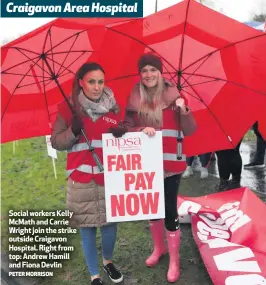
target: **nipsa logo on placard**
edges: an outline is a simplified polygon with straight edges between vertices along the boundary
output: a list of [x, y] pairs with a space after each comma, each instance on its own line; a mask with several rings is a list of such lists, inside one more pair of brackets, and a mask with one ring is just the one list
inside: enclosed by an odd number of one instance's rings
[[106, 139], [106, 146], [109, 147], [116, 147], [120, 150], [140, 150], [141, 148], [141, 139], [138, 137], [130, 137], [128, 138], [118, 138]]

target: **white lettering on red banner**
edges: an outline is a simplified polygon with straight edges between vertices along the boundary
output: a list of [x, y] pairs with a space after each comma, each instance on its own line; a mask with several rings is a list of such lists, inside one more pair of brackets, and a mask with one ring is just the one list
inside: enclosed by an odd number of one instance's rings
[[[262, 285], [266, 284], [265, 273], [265, 261], [259, 264], [259, 261], [265, 260], [265, 251], [259, 251], [256, 245], [256, 251], [252, 246], [252, 242], [256, 240], [256, 234], [265, 234], [265, 228], [260, 232], [254, 232], [254, 237], [251, 239], [253, 227], [252, 226], [253, 221], [245, 212], [245, 207], [241, 206], [241, 201], [232, 201], [221, 204], [217, 208], [213, 208], [210, 202], [206, 205], [206, 197], [191, 198], [197, 202], [185, 200], [190, 198], [185, 197], [177, 212], [182, 213], [182, 219], [187, 222], [187, 214], [192, 215], [192, 225], [195, 239], [207, 268], [212, 278], [215, 285]], [[220, 193], [218, 201], [228, 200], [228, 195]], [[248, 199], [241, 193], [240, 198], [244, 197]], [[247, 207], [247, 201], [243, 204]], [[252, 192], [251, 197], [255, 196]], [[261, 205], [261, 214], [263, 212]], [[240, 193], [243, 189], [239, 189]], [[249, 194], [251, 191], [247, 189]], [[261, 237], [261, 241], [265, 240]], [[199, 203], [202, 199], [202, 204]], [[235, 244], [233, 241], [237, 241]]]
[[246, 259], [254, 258], [254, 254], [250, 248], [240, 248], [238, 249], [237, 249], [214, 256], [214, 259], [216, 263], [219, 270], [228, 271], [249, 272], [261, 272], [257, 262], [255, 261], [248, 261], [250, 260], [242, 261]]
[[231, 276], [226, 279], [225, 284], [226, 285], [234, 285], [238, 284], [245, 285], [264, 285], [266, 284], [266, 280], [263, 276], [256, 274], [245, 274], [243, 275]]
[[180, 222], [185, 223], [190, 223], [191, 221], [190, 215], [192, 214], [196, 214], [201, 209], [201, 205], [192, 201], [184, 201], [180, 206], [178, 209], [179, 218]]

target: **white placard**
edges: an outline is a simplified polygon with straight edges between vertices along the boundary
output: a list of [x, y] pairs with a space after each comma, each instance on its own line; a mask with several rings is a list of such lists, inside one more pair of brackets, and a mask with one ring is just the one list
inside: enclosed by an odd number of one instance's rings
[[55, 149], [52, 147], [50, 137], [51, 139], [51, 135], [47, 135], [49, 136], [46, 136], [46, 140], [47, 148], [48, 156], [53, 157], [51, 158], [57, 159], [57, 153], [56, 149]]
[[105, 190], [106, 212], [108, 222], [116, 222], [142, 220], [165, 218], [164, 193], [164, 181], [163, 162], [162, 139], [162, 132], [158, 131], [154, 137], [149, 137], [142, 132], [138, 132], [126, 133], [122, 138], [116, 138], [111, 134], [103, 134], [102, 138], [103, 146], [104, 175], [105, 183]]

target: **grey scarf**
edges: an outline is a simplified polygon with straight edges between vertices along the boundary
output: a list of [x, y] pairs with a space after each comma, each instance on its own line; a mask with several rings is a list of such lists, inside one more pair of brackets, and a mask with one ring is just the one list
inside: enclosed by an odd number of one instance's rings
[[90, 117], [94, 122], [105, 114], [109, 112], [113, 109], [116, 104], [116, 102], [112, 90], [107, 87], [105, 87], [102, 95], [97, 102], [92, 101], [87, 98], [84, 94], [82, 88], [78, 96], [78, 100], [82, 108]]

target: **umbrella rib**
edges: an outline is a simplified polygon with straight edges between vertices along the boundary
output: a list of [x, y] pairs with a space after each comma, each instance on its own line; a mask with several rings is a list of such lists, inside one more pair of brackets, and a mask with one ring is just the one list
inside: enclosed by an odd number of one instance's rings
[[[72, 50], [71, 53], [78, 53], [83, 52], [81, 53], [92, 52], [96, 52], [93, 50]], [[61, 51], [63, 52], [54, 52], [53, 55], [61, 54], [68, 53], [68, 51], [63, 51], [65, 52]], [[53, 53], [46, 53], [46, 55], [50, 55]]]
[[[51, 126], [51, 120], [48, 106], [48, 102], [47, 97], [45, 85], [43, 80], [44, 95], [46, 107], [48, 116], [49, 124], [50, 128]], [[44, 68], [44, 61], [42, 61], [42, 64]], [[43, 74], [44, 76], [44, 72], [43, 70]]]
[[69, 72], [69, 71], [64, 74], [63, 75], [63, 71], [60, 75], [60, 79], [61, 78], [69, 74], [73, 73], [74, 72]]
[[[67, 41], [73, 37], [78, 35], [82, 33], [88, 31], [86, 30], [90, 30], [88, 29], [90, 28], [86, 29], [82, 31], [76, 33], [63, 40], [54, 46], [53, 49], [57, 48], [58, 46]], [[50, 50], [52, 49], [50, 49], [46, 51], [46, 54], [52, 51]]]
[[[35, 85], [37, 85], [37, 83], [28, 83], [30, 84], [21, 85], [16, 88], [20, 89], [19, 88], [27, 87]], [[46, 79], [48, 80], [44, 80], [38, 81], [40, 83], [53, 81], [50, 79]]]
[[43, 77], [40, 75], [32, 76], [34, 75], [26, 75], [25, 74], [13, 73], [3, 71], [2, 74], [13, 75], [18, 75], [23, 76], [25, 75], [25, 76], [26, 77], [36, 77], [47, 78], [51, 78], [49, 77]]
[[174, 74], [176, 77], [177, 74], [175, 70], [175, 72], [171, 72], [167, 71], [168, 72], [164, 72], [161, 74]]
[[182, 68], [183, 53], [184, 49], [184, 41], [186, 29], [187, 24], [188, 12], [189, 12], [190, 0], [188, 0], [186, 11], [185, 21], [184, 24], [184, 28], [182, 36], [181, 44], [181, 48], [179, 60], [179, 66], [178, 70], [180, 71]]
[[[45, 86], [46, 87], [53, 82], [54, 82], [51, 78], [50, 80], [40, 81], [41, 82], [46, 83]], [[63, 75], [61, 75], [61, 78], [66, 75], [70, 73], [70, 72]]]
[[81, 54], [75, 59], [67, 66], [65, 67], [64, 65], [64, 68], [62, 72], [57, 74], [59, 75], [57, 76], [61, 76], [64, 71], [66, 70], [74, 63], [81, 57], [85, 54], [87, 53], [85, 52]]
[[58, 69], [57, 75], [60, 73], [61, 69], [65, 62], [68, 56], [71, 51], [71, 50], [73, 47], [78, 38], [79, 34], [78, 33], [72, 44], [65, 57], [65, 58], [60, 66], [59, 71]]
[[[45, 48], [48, 38], [49, 35], [51, 35], [51, 30], [52, 26], [50, 26], [46, 34], [45, 39], [43, 45], [43, 55], [45, 55], [45, 59], [44, 60], [46, 64], [46, 67], [48, 67], [48, 69], [51, 74], [50, 74], [52, 78], [55, 76], [55, 69], [53, 70], [51, 66], [49, 70], [49, 68], [47, 60], [47, 52], [45, 54]], [[48, 51], [52, 51], [52, 48], [49, 50]]]
[[45, 36], [44, 42], [43, 43], [42, 54], [46, 53], [44, 52], [45, 48], [47, 42], [48, 34], [52, 32], [51, 31], [52, 26], [51, 25], [47, 31], [46, 35]]
[[163, 63], [163, 65], [167, 71], [167, 72], [170, 76], [172, 80], [175, 84], [176, 86], [178, 83], [179, 82], [175, 81], [175, 77], [178, 75], [175, 73], [175, 76], [172, 76], [172, 73], [170, 73], [165, 65]]
[[251, 37], [246, 39], [231, 43], [222, 47], [211, 52], [203, 56], [194, 62], [190, 64], [181, 71], [183, 72], [198, 62], [206, 57], [207, 57], [214, 54], [215, 53], [232, 46], [235, 45], [254, 39], [264, 36], [266, 36], [266, 34], [261, 34], [263, 35], [259, 35]]
[[4, 74], [7, 72], [5, 71], [7, 71], [18, 66], [26, 63], [36, 59], [41, 58], [39, 57], [39, 56], [32, 59], [27, 60], [23, 62], [17, 64], [13, 66], [8, 68], [0, 73]]
[[[70, 73], [75, 74], [74, 72], [67, 68], [66, 67], [64, 71], [67, 70], [68, 70]], [[59, 65], [61, 64], [59, 63], [58, 62], [54, 60], [54, 64], [55, 63]], [[46, 58], [52, 61], [53, 60], [49, 57]]]
[[[53, 49], [52, 43], [51, 32], [49, 32], [49, 37], [51, 49], [52, 60], [54, 58]], [[53, 61], [53, 71], [55, 74], [55, 66]]]
[[54, 81], [53, 80], [49, 81], [49, 82], [45, 84], [45, 88], [46, 87]]
[[29, 68], [29, 69], [21, 79], [13, 91], [3, 111], [3, 113], [1, 118], [3, 121], [3, 118], [11, 101], [12, 98], [15, 92], [19, 87], [20, 83], [22, 82], [24, 78], [31, 70], [34, 66], [35, 65], [36, 65], [38, 61], [42, 59], [40, 57], [39, 59], [36, 63], [33, 63], [35, 64]]
[[[208, 83], [218, 81], [218, 79], [214, 79], [210, 80], [198, 83], [187, 85], [182, 85], [182, 88], [190, 87], [191, 86], [195, 86]], [[188, 82], [188, 79], [187, 80]]]
[[[219, 80], [225, 82], [241, 87], [245, 89], [248, 89], [252, 91], [261, 95], [266, 96], [266, 93], [264, 93], [260, 91], [254, 89], [242, 84], [228, 80], [222, 78], [210, 76], [205, 75], [196, 73], [194, 73], [193, 76], [202, 77], [206, 78]], [[188, 73], [184, 72], [183, 74], [187, 75], [191, 75], [191, 73]]]
[[[189, 80], [200, 67], [209, 59], [211, 55], [209, 55], [209, 56], [204, 59], [204, 60], [193, 72], [187, 79], [189, 82]], [[182, 84], [181, 87], [183, 87]]]
[[3, 47], [3, 49], [12, 49], [24, 51], [32, 53], [36, 55], [38, 55], [39, 58], [40, 54], [36, 52], [32, 51], [31, 50], [19, 47], [12, 46], [10, 47]]
[[153, 52], [157, 54], [159, 56], [175, 70], [177, 69], [167, 60], [162, 56], [155, 50], [143, 42], [138, 39], [128, 35], [122, 32], [116, 30], [109, 27], [107, 27], [105, 28], [116, 33], [120, 34], [133, 40], [143, 45]]
[[[119, 80], [131, 77], [138, 76], [140, 75], [138, 74], [129, 74], [131, 75], [127, 75], [118, 77], [112, 78], [108, 80], [106, 80], [106, 83], [112, 81]], [[176, 74], [175, 72], [163, 72], [163, 74], [173, 74], [177, 75]]]
[[[26, 55], [22, 52], [20, 51], [24, 56], [31, 60], [34, 64], [35, 65], [36, 65], [41, 69], [43, 68], [38, 64], [37, 64], [39, 60], [35, 63], [33, 60], [32, 60]], [[43, 70], [49, 75], [50, 75], [47, 71]], [[40, 57], [40, 59], [41, 59], [41, 58]]]
[[[227, 134], [221, 125], [218, 119], [217, 118], [210, 109], [208, 105], [205, 103], [203, 99], [199, 94], [194, 88], [190, 86], [190, 87], [200, 99], [200, 100], [205, 106], [208, 110], [217, 123], [220, 128], [226, 137], [229, 141], [233, 148], [235, 146], [232, 143], [230, 136], [228, 135]], [[186, 79], [182, 76], [183, 80], [189, 85], [189, 84]]]
[[119, 80], [131, 77], [137, 76], [140, 74], [129, 74], [131, 75], [127, 75], [118, 77], [112, 78], [108, 80], [105, 81], [107, 82], [111, 82], [112, 81]]

